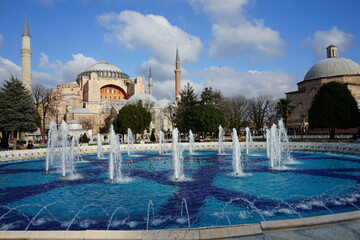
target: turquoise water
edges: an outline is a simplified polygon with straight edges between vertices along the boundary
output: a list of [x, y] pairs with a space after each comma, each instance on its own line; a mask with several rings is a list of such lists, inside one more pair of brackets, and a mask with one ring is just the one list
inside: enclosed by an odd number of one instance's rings
[[358, 210], [360, 205], [360, 156], [334, 153], [325, 153], [301, 151], [292, 152], [293, 163], [287, 165], [285, 170], [272, 170], [263, 150], [255, 150], [248, 157], [242, 152], [242, 162], [245, 176], [237, 177], [232, 175], [232, 158], [231, 151], [227, 151], [225, 156], [218, 156], [216, 151], [197, 151], [195, 155], [190, 156], [184, 152], [184, 174], [187, 181], [173, 182], [172, 155], [160, 155], [155, 152], [141, 152], [129, 157], [123, 152], [123, 173], [130, 180], [124, 183], [108, 181], [108, 159], [97, 159], [97, 155], [83, 155], [83, 161], [76, 165], [77, 178], [72, 180], [62, 178], [59, 169], [51, 169], [47, 175], [44, 170], [45, 159], [37, 159], [0, 163], [0, 230], [45, 230], [122, 229], [126, 230], [180, 228], [212, 226], [253, 223], [261, 221], [305, 217]]

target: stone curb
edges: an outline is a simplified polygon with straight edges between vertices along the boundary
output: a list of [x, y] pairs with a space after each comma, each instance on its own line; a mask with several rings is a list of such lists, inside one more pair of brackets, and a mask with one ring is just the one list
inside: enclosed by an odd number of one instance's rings
[[201, 228], [183, 229], [147, 230], [127, 231], [120, 231], [112, 230], [108, 231], [102, 230], [70, 231], [0, 231], [0, 239], [33, 240], [35, 239], [40, 240], [45, 239], [54, 240], [58, 240], [62, 239], [67, 240], [83, 240], [118, 239], [120, 240], [125, 239], [141, 240], [164, 239], [181, 239], [185, 240], [196, 239], [219, 239], [246, 236], [257, 235], [273, 231], [282, 231], [320, 226], [332, 224], [337, 224], [352, 221], [360, 220], [360, 210], [351, 212], [327, 215], [306, 218], [269, 221], [263, 221], [257, 224], [237, 225], [230, 226]]
[[[349, 153], [360, 153], [360, 144], [354, 143], [320, 143], [298, 142], [290, 142], [284, 144], [286, 149], [295, 150], [299, 150], [322, 151], [334, 152]], [[40, 148], [38, 149], [17, 150], [1, 151], [0, 154], [0, 161], [5, 161], [22, 159], [35, 158], [45, 157], [47, 152], [46, 148]], [[135, 144], [133, 150], [136, 151], [156, 151], [160, 148], [158, 144]], [[217, 149], [219, 143], [215, 142], [207, 142], [203, 143], [195, 143], [195, 149]], [[97, 153], [97, 146], [81, 146], [81, 154], [88, 154]], [[251, 147], [255, 149], [266, 149], [266, 142], [254, 142]], [[120, 149], [123, 153], [127, 151], [127, 146], [127, 144], [120, 145]], [[103, 145], [103, 152], [109, 152], [109, 145]], [[224, 142], [224, 144], [227, 149], [231, 148], [231, 142]], [[241, 141], [240, 145], [241, 149], [245, 149], [245, 143]], [[189, 147], [189, 143], [181, 143], [185, 149]], [[166, 145], [167, 150], [171, 150], [171, 142]]]

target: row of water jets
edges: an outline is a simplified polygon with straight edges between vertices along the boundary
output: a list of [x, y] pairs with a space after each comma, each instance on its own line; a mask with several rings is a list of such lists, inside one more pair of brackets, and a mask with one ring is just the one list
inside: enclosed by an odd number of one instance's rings
[[[49, 172], [50, 168], [60, 168], [62, 176], [71, 179], [78, 178], [75, 169], [75, 164], [81, 160], [79, 140], [76, 134], [69, 136], [68, 126], [64, 120], [58, 133], [56, 123], [51, 123], [48, 138], [48, 146], [46, 160], [46, 172]], [[280, 170], [285, 168], [285, 164], [291, 161], [291, 155], [285, 144], [288, 142], [287, 132], [281, 119], [276, 126], [274, 123], [271, 128], [266, 130], [267, 148], [267, 156], [270, 160], [270, 168]], [[124, 182], [130, 179], [122, 174], [122, 157], [120, 147], [119, 139], [111, 124], [110, 133], [109, 171], [109, 177], [110, 181]], [[177, 128], [174, 128], [172, 136], [172, 154], [174, 174], [172, 178], [176, 181], [185, 180], [186, 178], [183, 173], [183, 147], [179, 142], [179, 132]], [[238, 176], [244, 176], [239, 138], [235, 127], [232, 131], [232, 159], [233, 175]], [[219, 125], [218, 146], [218, 155], [226, 155], [224, 141], [224, 129]], [[245, 151], [246, 155], [250, 155], [251, 147], [253, 142], [250, 130], [247, 126], [245, 129]], [[132, 154], [134, 142], [134, 136], [129, 128], [127, 141], [128, 149], [128, 155]], [[159, 154], [165, 154], [165, 150], [166, 142], [164, 137], [164, 133], [160, 130], [159, 147]], [[189, 155], [195, 154], [194, 145], [194, 136], [191, 130], [189, 132]], [[102, 151], [102, 143], [99, 133], [97, 137], [98, 158], [104, 158]]]
[[[341, 185], [328, 190], [320, 195], [312, 197], [301, 195], [293, 195], [288, 197], [288, 199], [283, 199], [270, 195], [262, 195], [252, 200], [242, 197], [232, 198], [227, 202], [217, 211], [209, 215], [217, 217], [216, 225], [221, 219], [225, 219], [230, 226], [234, 223], [231, 220], [254, 218], [253, 214], [258, 215], [263, 222], [269, 220], [274, 216], [280, 214], [293, 215], [299, 218], [305, 217], [301, 214], [314, 208], [326, 211], [331, 214], [335, 214], [329, 206], [352, 205], [355, 209], [360, 210], [360, 207], [355, 204], [360, 197], [359, 190], [359, 186]], [[130, 226], [132, 228], [137, 226], [140, 222], [130, 221], [130, 214], [124, 206], [117, 207], [111, 214], [100, 206], [96, 204], [90, 204], [83, 207], [75, 213], [65, 202], [58, 201], [45, 205], [39, 204], [23, 204], [13, 207], [1, 206], [5, 211], [0, 217], [0, 222], [14, 212], [19, 213], [28, 222], [24, 230], [27, 231], [32, 226], [40, 225], [45, 222], [52, 221], [56, 221], [67, 230], [70, 230], [73, 225], [77, 224], [82, 227], [86, 227], [87, 220], [81, 218], [87, 211], [97, 209], [103, 214], [109, 219], [106, 230], [117, 227], [121, 224]], [[188, 205], [185, 198], [182, 198], [180, 215], [171, 217], [179, 224], [186, 224], [188, 228], [191, 228], [191, 217], [189, 213]], [[153, 201], [149, 200], [147, 205], [146, 226], [146, 231], [152, 226], [156, 226], [168, 218], [160, 219], [156, 216]], [[62, 211], [70, 214], [67, 220], [58, 219], [53, 212], [51, 208], [58, 209], [57, 205], [64, 208]], [[266, 208], [259, 207], [262, 199], [275, 199], [279, 204], [270, 208]], [[39, 209], [33, 216], [28, 215], [26, 209], [35, 207]], [[0, 228], [0, 230], [9, 230], [17, 224], [3, 224]], [[338, 194], [344, 190], [353, 192], [339, 198]], [[303, 200], [292, 203], [286, 201], [295, 198], [302, 198]], [[242, 206], [247, 207], [235, 210], [229, 206], [237, 205]], [[50, 217], [43, 217], [47, 215]]]

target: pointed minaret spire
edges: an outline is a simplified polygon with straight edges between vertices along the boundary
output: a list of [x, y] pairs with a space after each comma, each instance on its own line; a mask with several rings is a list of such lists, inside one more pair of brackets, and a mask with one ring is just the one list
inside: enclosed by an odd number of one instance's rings
[[25, 18], [25, 22], [22, 35], [22, 48], [20, 49], [21, 55], [21, 80], [24, 86], [31, 92], [32, 90], [32, 82], [31, 63], [31, 59], [32, 51], [30, 47], [30, 39], [31, 41], [30, 33], [28, 25], [28, 20], [26, 15]]
[[178, 47], [177, 45], [176, 51], [176, 55], [175, 68], [174, 73], [175, 71], [175, 97], [176, 101], [180, 100], [181, 82], [181, 74], [180, 59], [179, 54]]
[[25, 16], [25, 22], [23, 30], [22, 36], [26, 36], [30, 37], [30, 33], [28, 25], [28, 19], [26, 15]]
[[180, 62], [179, 54], [178, 50], [178, 46], [177, 44], [176, 55], [176, 62]]
[[153, 95], [153, 87], [152, 74], [151, 65], [149, 68], [149, 85], [148, 83], [149, 89], [149, 93], [152, 97]]

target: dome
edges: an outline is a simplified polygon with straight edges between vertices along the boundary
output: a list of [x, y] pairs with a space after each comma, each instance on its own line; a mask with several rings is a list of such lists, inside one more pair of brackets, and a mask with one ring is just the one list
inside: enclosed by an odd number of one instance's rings
[[305, 76], [304, 80], [308, 80], [320, 78], [337, 76], [346, 75], [360, 75], [360, 65], [353, 61], [352, 60], [340, 57], [330, 57], [323, 60], [322, 60], [316, 64], [309, 70]]
[[162, 108], [166, 108], [173, 105], [173, 102], [170, 100], [166, 99], [162, 99], [158, 101], [158, 105]]
[[80, 74], [78, 75], [83, 76], [88, 76], [91, 74], [90, 73], [94, 72], [98, 73], [98, 76], [101, 77], [107, 77], [118, 78], [129, 79], [129, 76], [121, 71], [118, 67], [112, 64], [108, 63], [104, 61], [102, 61], [92, 65], [87, 68]]
[[141, 94], [136, 94], [129, 98], [126, 103], [125, 105], [137, 105], [141, 104], [143, 107], [147, 108], [158, 107], [159, 105], [157, 100], [152, 96], [148, 94], [139, 93]]
[[73, 119], [71, 120], [70, 120], [68, 124], [79, 124], [79, 122], [77, 120]]
[[77, 108], [73, 110], [69, 113], [80, 114], [91, 114], [93, 113], [89, 110], [85, 108]]
[[104, 61], [101, 62], [97, 63], [96, 63], [85, 69], [84, 72], [104, 71], [120, 72], [122, 72], [118, 67], [112, 64], [108, 63]]

